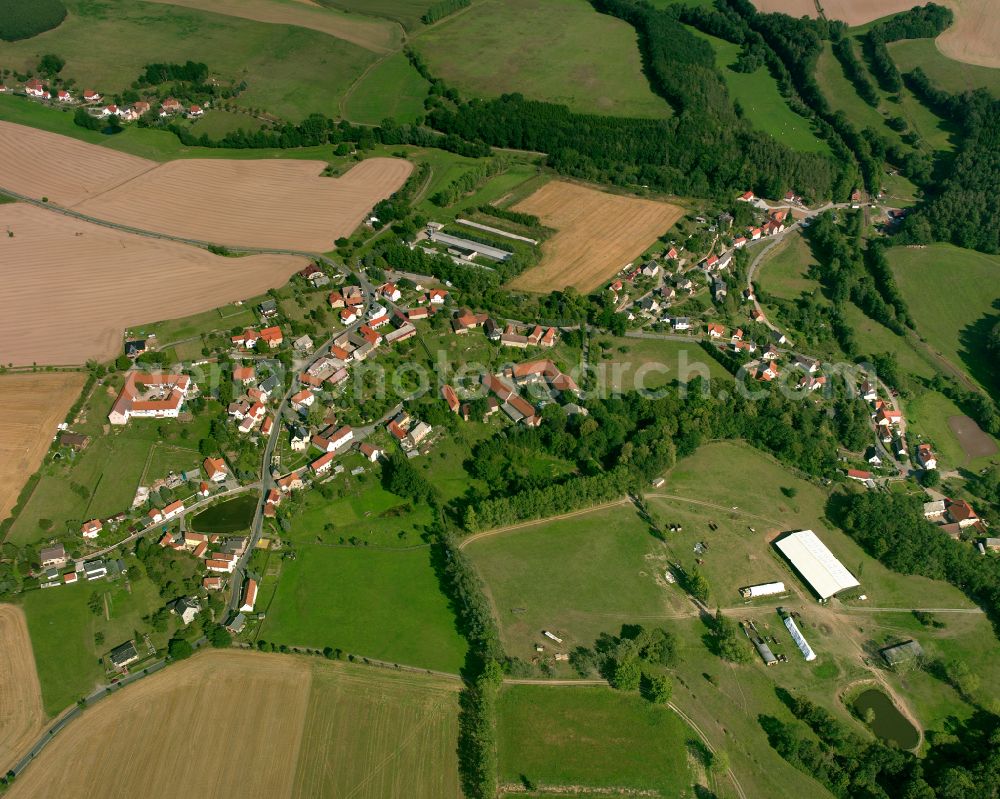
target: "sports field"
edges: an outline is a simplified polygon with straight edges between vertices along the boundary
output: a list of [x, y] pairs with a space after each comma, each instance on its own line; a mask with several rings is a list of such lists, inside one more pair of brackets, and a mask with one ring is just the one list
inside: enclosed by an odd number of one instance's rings
[[584, 794], [588, 788], [603, 789], [608, 793], [656, 790], [656, 796], [671, 797], [689, 796], [694, 783], [689, 767], [689, 742], [698, 741], [694, 733], [668, 708], [655, 705], [635, 695], [623, 694], [603, 686], [554, 686], [514, 685], [505, 687], [499, 700], [498, 745], [500, 782], [513, 788], [526, 778], [546, 795], [567, 792], [572, 785]]
[[258, 637], [275, 643], [316, 648], [335, 647], [362, 656], [455, 673], [463, 666], [467, 646], [456, 630], [456, 622], [430, 563], [430, 549], [422, 546], [405, 550], [367, 549], [362, 547], [298, 544], [295, 560], [284, 560], [273, 601], [266, 609], [267, 616]]
[[634, 29], [624, 22], [596, 11], [586, 0], [485, 0], [417, 36], [412, 43], [429, 64], [431, 71], [469, 97], [493, 97], [517, 91], [530, 99], [562, 104], [581, 113], [663, 118], [671, 113], [670, 105], [653, 93], [643, 72]]
[[[22, 73], [34, 70], [42, 53], [55, 53], [67, 61], [59, 77], [75, 80], [77, 89], [94, 88], [110, 97], [129, 88], [149, 63], [183, 63], [189, 60], [205, 63], [223, 85], [245, 81], [248, 87], [234, 100], [244, 107], [259, 108], [297, 122], [312, 113], [330, 114], [347, 88], [377, 56], [376, 52], [348, 41], [295, 24], [273, 24], [143, 0], [65, 0], [69, 15], [57, 28], [23, 41], [1, 44], [0, 53], [5, 66]], [[228, 1], [227, 7], [244, 6], [243, 2]]]
[[0, 318], [0, 362], [22, 364], [40, 363], [69, 364], [113, 357], [122, 350], [122, 329], [153, 319], [183, 316], [260, 294], [285, 282], [304, 262], [302, 258], [280, 255], [255, 255], [237, 259], [221, 257], [195, 247], [123, 233], [22, 203], [0, 205], [0, 228], [14, 233], [0, 239], [0, 273], [3, 277], [8, 308]]
[[571, 518], [527, 524], [511, 530], [469, 540], [466, 550], [482, 577], [501, 630], [506, 652], [528, 661], [536, 655], [535, 645], [543, 641], [551, 647], [555, 645], [542, 636], [546, 629], [564, 640], [555, 650], [569, 652], [576, 646], [591, 646], [601, 632], [617, 632], [623, 623], [645, 623], [668, 618], [674, 609], [684, 604], [679, 592], [667, 585], [662, 577], [667, 561], [667, 551], [649, 532], [630, 505], [624, 504], [605, 509], [581, 512]]
[[537, 215], [544, 225], [554, 228], [558, 232], [542, 244], [543, 261], [512, 281], [511, 288], [527, 291], [547, 292], [572, 286], [582, 293], [594, 289], [640, 255], [685, 212], [682, 207], [664, 202], [607, 193], [590, 187], [558, 180], [549, 182], [512, 208], [517, 211]]
[[244, 797], [249, 793], [271, 797], [351, 796], [359, 799], [459, 797], [456, 757], [458, 683], [417, 675], [405, 675], [300, 657], [230, 650], [201, 652], [96, 704], [63, 731], [17, 781], [8, 795], [21, 799], [50, 796], [55, 792], [69, 796], [122, 796], [138, 794], [156, 799], [179, 796]]
[[15, 605], [0, 604], [0, 771], [5, 772], [27, 748], [41, 731], [46, 720], [42, 707], [41, 694], [35, 663], [24, 615], [21, 609]]
[[926, 339], [933, 350], [941, 354], [956, 367], [962, 369], [989, 391], [1000, 391], [1000, 378], [995, 361], [985, 348], [985, 341], [990, 329], [1000, 318], [995, 304], [1000, 298], [1000, 257], [963, 249], [947, 244], [935, 244], [924, 247], [892, 247], [887, 253], [896, 282], [915, 322], [918, 333]]
[[312, 29], [376, 52], [385, 53], [399, 46], [400, 37], [397, 29], [387, 22], [298, 0], [144, 0], [174, 6], [178, 6], [278, 25], [286, 25]]
[[[57, 427], [77, 398], [85, 381], [85, 374], [76, 372], [11, 374], [0, 376], [0, 520], [5, 519], [12, 509], [25, 482], [36, 471], [51, 443]], [[0, 355], [0, 360], [10, 362], [7, 358]]]

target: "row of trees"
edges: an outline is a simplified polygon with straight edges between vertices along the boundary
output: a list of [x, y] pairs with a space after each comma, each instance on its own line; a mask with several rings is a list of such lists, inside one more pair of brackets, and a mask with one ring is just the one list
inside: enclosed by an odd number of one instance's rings
[[883, 88], [890, 92], [898, 92], [902, 87], [901, 76], [886, 47], [886, 43], [906, 39], [935, 37], [952, 24], [954, 17], [951, 9], [929, 2], [925, 7], [916, 6], [908, 11], [893, 16], [888, 19], [873, 26], [864, 38], [864, 50], [873, 71]]
[[442, 0], [429, 7], [421, 18], [421, 22], [428, 25], [438, 21], [463, 8], [467, 7], [471, 4], [471, 0]]
[[510, 156], [500, 155], [481, 162], [458, 177], [430, 197], [431, 202], [440, 207], [451, 205], [463, 196], [475, 190], [490, 178], [505, 172], [511, 164]]

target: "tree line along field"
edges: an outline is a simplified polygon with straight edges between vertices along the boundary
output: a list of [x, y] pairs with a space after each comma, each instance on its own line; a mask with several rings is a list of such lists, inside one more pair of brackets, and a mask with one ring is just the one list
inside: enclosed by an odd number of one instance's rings
[[[13, 786], [9, 795], [23, 798], [49, 796], [55, 789], [67, 795], [120, 796], [138, 792], [151, 797], [195, 796], [236, 797], [252, 792], [275, 797], [351, 796], [363, 799], [405, 795], [425, 799], [460, 797], [456, 750], [459, 682], [298, 657], [229, 650], [204, 652], [141, 681], [93, 706], [61, 732]], [[192, 764], [189, 746], [164, 744], [184, 740], [197, 741], [198, 763]]]
[[1000, 96], [1000, 69], [964, 63], [949, 58], [939, 50], [936, 42], [928, 39], [914, 39], [890, 43], [888, 46], [890, 54], [900, 71], [905, 73], [919, 66], [929, 77], [933, 83], [948, 92], [957, 93], [978, 88], [985, 88], [996, 96]]
[[[272, 24], [142, 0], [111, 0], [98, 4], [77, 0], [67, 0], [68, 16], [58, 27], [27, 40], [0, 44], [0, 62], [21, 72], [35, 67], [42, 53], [56, 53], [67, 61], [60, 77], [75, 79], [79, 88], [96, 88], [109, 95], [127, 89], [149, 63], [197, 61], [207, 64], [212, 72], [235, 84], [245, 79], [249, 87], [235, 100], [242, 106], [263, 109], [292, 120], [300, 120], [312, 113], [328, 113], [355, 79], [374, 61], [378, 54], [351, 42], [292, 24]], [[113, 55], [93, 42], [116, 42]]]
[[419, 26], [420, 19], [430, 6], [427, 0], [315, 0], [318, 4], [324, 7], [359, 13], [392, 20], [398, 23], [406, 30], [411, 30]]
[[[492, 97], [516, 91], [531, 99], [567, 105], [570, 109], [583, 113], [662, 118], [671, 114], [670, 105], [653, 93], [643, 72], [634, 31], [626, 23], [598, 12], [585, 0], [485, 0], [418, 34], [414, 40], [414, 46], [427, 62], [432, 73], [467, 96]], [[552, 30], [560, 30], [560, 36], [552, 38]]]
[[62, 421], [79, 394], [85, 382], [84, 374], [76, 372], [33, 373], [0, 375], [0, 487], [0, 520], [7, 518], [28, 478], [36, 471], [50, 445], [58, 424]]

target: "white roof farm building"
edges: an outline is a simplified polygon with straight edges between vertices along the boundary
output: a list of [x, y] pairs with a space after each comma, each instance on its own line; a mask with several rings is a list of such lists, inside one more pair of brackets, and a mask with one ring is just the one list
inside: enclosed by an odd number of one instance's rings
[[792, 533], [776, 541], [775, 545], [819, 598], [825, 600], [844, 590], [861, 585], [847, 569], [820, 540], [812, 530], [804, 530]]

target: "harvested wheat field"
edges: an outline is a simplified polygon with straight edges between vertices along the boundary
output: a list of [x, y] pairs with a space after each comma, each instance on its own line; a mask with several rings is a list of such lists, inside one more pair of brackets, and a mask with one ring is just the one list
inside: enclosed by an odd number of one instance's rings
[[16, 124], [0, 121], [0, 152], [2, 156], [3, 169], [0, 173], [0, 187], [34, 198], [47, 197], [51, 202], [62, 205], [73, 205], [123, 183], [136, 176], [157, 166], [155, 162], [56, 134]]
[[582, 292], [593, 290], [641, 254], [685, 212], [681, 207], [664, 202], [612, 194], [569, 182], [551, 181], [512, 208], [517, 211], [537, 215], [545, 225], [553, 228], [558, 232], [542, 244], [542, 262], [520, 275], [510, 284], [512, 288], [528, 291], [547, 292], [572, 286]]
[[997, 12], [996, 0], [945, 0], [944, 4], [952, 8], [955, 13], [955, 22], [936, 39], [937, 48], [946, 56], [965, 63], [994, 68], [1000, 68], [1000, 16]]
[[251, 297], [284, 283], [306, 260], [287, 255], [258, 255], [228, 259], [195, 247], [127, 234], [20, 203], [0, 205], [0, 230], [14, 234], [0, 236], [0, 278], [4, 286], [5, 311], [0, 317], [0, 364], [80, 364], [91, 358], [108, 359], [120, 353], [124, 328], [158, 319], [170, 319], [205, 311], [238, 299]]
[[5, 773], [30, 746], [42, 731], [46, 718], [42, 707], [40, 686], [36, 671], [34, 657], [24, 615], [20, 607], [0, 603], [0, 773]]
[[401, 797], [420, 799], [459, 797], [456, 759], [458, 682], [416, 675], [405, 676], [370, 668], [303, 657], [234, 650], [201, 652], [96, 704], [59, 734], [9, 790], [10, 799], [29, 799], [63, 795], [101, 799], [134, 795], [157, 799], [185, 796], [214, 799], [252, 795], [275, 798], [333, 796], [366, 799]]
[[280, 160], [183, 160], [167, 162], [117, 188], [75, 206], [75, 210], [100, 219], [176, 236], [224, 245], [319, 251], [331, 250], [337, 238], [351, 235], [375, 203], [396, 191], [409, 175], [413, 164], [403, 159], [373, 158], [361, 162], [340, 178], [320, 177], [326, 164], [318, 161]]
[[310, 2], [297, 2], [293, 0], [147, 0], [147, 1], [186, 7], [209, 12], [244, 18], [260, 22], [288, 25], [312, 29], [352, 43], [375, 52], [386, 53], [398, 45], [399, 35], [390, 21], [352, 15]]
[[817, 5], [821, 6], [827, 19], [844, 21], [853, 26], [861, 25], [875, 19], [911, 9], [914, 5], [923, 5], [922, 0], [821, 0], [818, 4], [812, 0], [752, 0], [757, 9], [764, 12], [781, 12], [797, 18], [802, 16], [819, 17]]
[[[36, 471], [51, 443], [58, 427], [79, 395], [86, 378], [81, 372], [54, 372], [50, 373], [21, 373], [0, 375], [0, 520], [7, 518], [28, 477]], [[17, 313], [12, 301], [7, 313]], [[22, 337], [30, 335], [32, 331], [20, 331]], [[0, 735], [0, 752], [2, 752], [2, 735]]]

